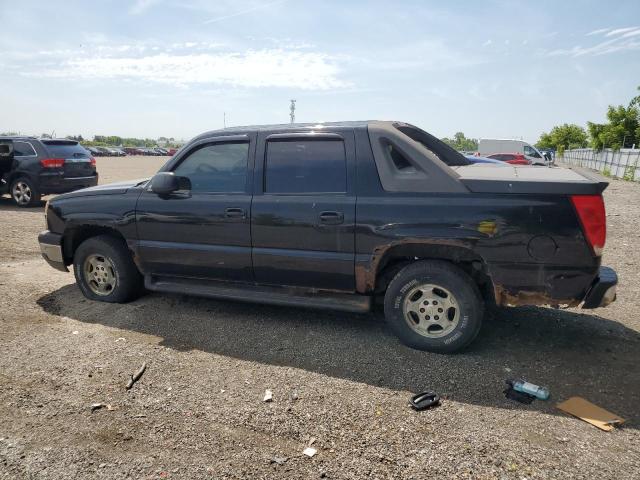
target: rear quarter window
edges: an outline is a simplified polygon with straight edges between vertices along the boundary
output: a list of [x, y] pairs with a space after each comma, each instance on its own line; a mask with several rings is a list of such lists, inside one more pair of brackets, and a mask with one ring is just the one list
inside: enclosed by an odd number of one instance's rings
[[33, 147], [29, 142], [19, 141], [13, 141], [13, 148], [14, 156], [36, 156], [36, 153]]

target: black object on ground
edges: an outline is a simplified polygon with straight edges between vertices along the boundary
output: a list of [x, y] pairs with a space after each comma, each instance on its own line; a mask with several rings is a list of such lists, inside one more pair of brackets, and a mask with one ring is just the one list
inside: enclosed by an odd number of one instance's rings
[[440, 404], [440, 399], [439, 395], [433, 392], [423, 392], [415, 395], [410, 399], [409, 403], [411, 407], [418, 411], [427, 409], [431, 407], [436, 406]]
[[505, 397], [511, 400], [517, 401], [517, 402], [525, 404], [531, 404], [536, 397], [532, 395], [522, 392], [517, 391], [513, 389], [512, 380], [506, 380], [506, 384], [509, 386], [504, 390]]

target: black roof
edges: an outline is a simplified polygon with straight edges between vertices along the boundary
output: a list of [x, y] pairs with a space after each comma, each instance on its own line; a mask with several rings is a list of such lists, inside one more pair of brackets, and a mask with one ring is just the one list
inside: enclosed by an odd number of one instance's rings
[[304, 129], [328, 127], [339, 128], [364, 128], [377, 120], [363, 120], [359, 121], [346, 121], [326, 122], [304, 123], [293, 123], [277, 124], [259, 125], [237, 126], [229, 127], [222, 129], [218, 129], [205, 132], [197, 136], [197, 138], [206, 137], [223, 133], [227, 134], [242, 133], [249, 131], [255, 131], [259, 132], [264, 131], [294, 131]]

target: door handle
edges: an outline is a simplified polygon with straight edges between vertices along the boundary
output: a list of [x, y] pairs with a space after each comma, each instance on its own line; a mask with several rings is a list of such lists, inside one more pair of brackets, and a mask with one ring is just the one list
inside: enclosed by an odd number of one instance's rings
[[225, 217], [228, 218], [242, 218], [242, 219], [246, 218], [246, 213], [244, 209], [240, 208], [236, 208], [232, 207], [233, 208], [226, 208], [225, 211]]
[[338, 225], [344, 223], [344, 215], [342, 212], [330, 211], [324, 211], [319, 214], [319, 220], [321, 224], [328, 225]]

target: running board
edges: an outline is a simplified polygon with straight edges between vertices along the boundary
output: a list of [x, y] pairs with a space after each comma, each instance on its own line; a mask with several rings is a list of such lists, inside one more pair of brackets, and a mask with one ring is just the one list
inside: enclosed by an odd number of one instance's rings
[[278, 287], [250, 284], [232, 284], [218, 281], [188, 278], [151, 275], [145, 275], [145, 287], [151, 291], [175, 293], [221, 299], [256, 303], [327, 309], [354, 312], [368, 312], [371, 308], [371, 297], [357, 294], [346, 294], [314, 289], [308, 289], [293, 287]]

